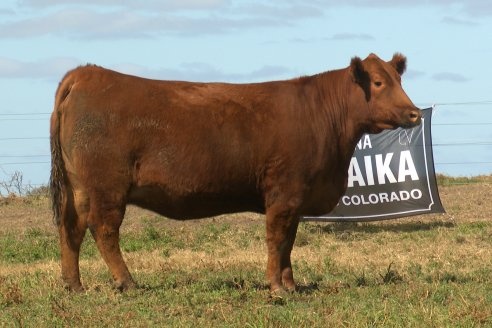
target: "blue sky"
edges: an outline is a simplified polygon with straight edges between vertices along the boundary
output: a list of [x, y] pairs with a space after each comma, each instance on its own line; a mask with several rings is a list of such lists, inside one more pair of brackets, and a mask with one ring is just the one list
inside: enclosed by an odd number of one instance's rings
[[[290, 78], [348, 66], [351, 57], [356, 55], [365, 58], [371, 51], [388, 61], [396, 50], [408, 56], [408, 69], [403, 79], [404, 88], [415, 103], [422, 107], [438, 104], [433, 123], [434, 155], [436, 163], [475, 162], [492, 162], [492, 145], [475, 145], [492, 141], [492, 125], [475, 123], [492, 123], [492, 85], [490, 81], [492, 50], [492, 2], [484, 0], [469, 1], [459, 0], [378, 0], [316, 1], [294, 0], [275, 1], [191, 0], [146, 1], [128, 0], [4, 0], [0, 3], [0, 180], [15, 170], [24, 172], [24, 182], [47, 183], [50, 164], [1, 164], [25, 162], [49, 162], [48, 115], [1, 115], [52, 112], [55, 89], [66, 71], [81, 64], [92, 63], [124, 72], [154, 78], [208, 81], [247, 82]], [[436, 171], [453, 175], [487, 174], [492, 172], [492, 163], [480, 164], [436, 164]], [[489, 102], [484, 104], [438, 105], [464, 102]], [[4, 138], [36, 137], [41, 139], [9, 140]], [[447, 144], [468, 143], [460, 147]], [[472, 123], [472, 125], [444, 125], [455, 124]], [[39, 157], [9, 157], [43, 155]]]

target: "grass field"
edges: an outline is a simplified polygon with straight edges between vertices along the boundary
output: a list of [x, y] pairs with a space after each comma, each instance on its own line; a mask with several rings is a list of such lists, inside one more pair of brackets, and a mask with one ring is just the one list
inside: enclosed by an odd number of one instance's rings
[[52, 221], [48, 201], [45, 197], [3, 199], [0, 204], [0, 327], [140, 327], [157, 326], [192, 327], [492, 327], [492, 177], [455, 180], [441, 177], [440, 195], [448, 214], [422, 216], [382, 222], [358, 224], [301, 223], [293, 254], [294, 268], [299, 291], [285, 298], [270, 299], [265, 278], [266, 257], [264, 217], [249, 213], [237, 214], [196, 221], [175, 222], [134, 207], [129, 206], [122, 230], [122, 247], [130, 270], [141, 287], [124, 293], [116, 292], [111, 285], [111, 276], [96, 249], [90, 233], [86, 236], [81, 257], [81, 273], [86, 292], [77, 294], [67, 292], [61, 284], [57, 233]]

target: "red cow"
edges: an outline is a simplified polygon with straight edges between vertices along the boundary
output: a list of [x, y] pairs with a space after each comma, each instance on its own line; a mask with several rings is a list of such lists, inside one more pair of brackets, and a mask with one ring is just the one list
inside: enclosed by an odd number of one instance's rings
[[421, 113], [401, 88], [401, 76], [406, 68], [406, 57], [396, 53], [388, 63], [371, 53], [364, 61], [355, 56], [347, 68], [289, 80], [247, 84], [205, 83], [151, 80], [123, 74], [92, 65], [77, 68], [67, 73], [57, 89], [54, 111], [51, 118], [51, 141], [52, 163], [50, 185], [53, 209], [60, 234], [62, 277], [71, 290], [82, 290], [79, 272], [79, 251], [86, 229], [90, 230], [100, 252], [108, 266], [119, 289], [124, 289], [135, 284], [123, 259], [119, 245], [119, 231], [127, 204], [134, 204], [174, 219], [182, 220], [243, 211], [266, 213], [266, 239], [268, 251], [267, 277], [272, 291], [294, 290], [295, 286], [290, 257], [300, 217], [304, 215], [318, 215], [330, 212], [346, 189], [348, 168], [356, 143], [363, 134], [401, 127], [413, 127], [421, 122]]

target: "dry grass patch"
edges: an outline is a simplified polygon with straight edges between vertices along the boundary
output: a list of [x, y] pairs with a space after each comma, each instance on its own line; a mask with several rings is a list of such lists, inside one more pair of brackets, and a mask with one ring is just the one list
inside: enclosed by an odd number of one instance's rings
[[90, 327], [123, 326], [145, 327], [152, 326], [189, 326], [212, 327], [240, 326], [259, 327], [315, 327], [338, 326], [357, 327], [380, 326], [403, 327], [492, 327], [492, 203], [488, 199], [491, 193], [490, 178], [485, 177], [476, 184], [440, 186], [440, 192], [447, 214], [422, 216], [382, 222], [352, 224], [301, 223], [292, 258], [300, 291], [280, 300], [269, 299], [265, 278], [266, 256], [264, 217], [256, 214], [244, 213], [183, 222], [169, 220], [129, 205], [123, 226], [121, 244], [129, 267], [141, 288], [121, 293], [112, 288], [111, 277], [89, 234], [82, 248], [81, 273], [86, 292], [79, 294], [67, 293], [61, 284], [57, 232], [52, 223], [48, 200], [40, 198], [34, 202], [12, 201], [0, 205], [0, 292], [0, 326], [86, 326]]

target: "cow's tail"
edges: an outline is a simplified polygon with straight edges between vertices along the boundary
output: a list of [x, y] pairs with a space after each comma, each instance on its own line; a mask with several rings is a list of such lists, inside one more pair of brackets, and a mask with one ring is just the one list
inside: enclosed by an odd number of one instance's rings
[[69, 95], [72, 85], [72, 84], [67, 74], [58, 87], [55, 98], [55, 104], [53, 112], [51, 116], [50, 129], [51, 164], [51, 171], [49, 187], [52, 208], [54, 216], [54, 221], [58, 227], [67, 204], [67, 181], [65, 167], [62, 155], [62, 150], [60, 140], [60, 128], [63, 103]]

